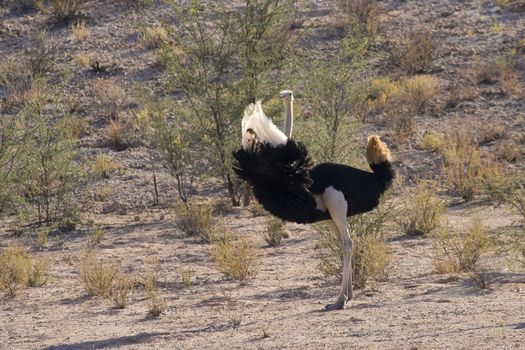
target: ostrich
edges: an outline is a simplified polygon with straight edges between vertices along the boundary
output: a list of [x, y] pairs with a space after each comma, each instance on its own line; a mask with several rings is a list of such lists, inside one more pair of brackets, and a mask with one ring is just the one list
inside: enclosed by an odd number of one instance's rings
[[391, 185], [395, 175], [390, 158], [390, 151], [377, 135], [369, 136], [365, 152], [366, 158], [373, 172], [366, 171], [341, 164], [323, 163], [313, 166], [305, 146], [291, 138], [293, 123], [293, 92], [286, 90], [280, 93], [285, 109], [286, 116], [283, 134], [264, 113], [260, 101], [246, 107], [242, 121], [242, 147], [234, 153], [234, 170], [238, 176], [248, 182], [252, 186], [255, 199], [271, 214], [284, 220], [304, 224], [330, 220], [342, 241], [343, 255], [343, 273], [340, 293], [334, 303], [326, 306], [326, 310], [344, 309], [352, 296], [352, 272], [351, 265], [352, 243], [348, 228], [347, 217], [372, 210], [379, 204], [380, 197]]

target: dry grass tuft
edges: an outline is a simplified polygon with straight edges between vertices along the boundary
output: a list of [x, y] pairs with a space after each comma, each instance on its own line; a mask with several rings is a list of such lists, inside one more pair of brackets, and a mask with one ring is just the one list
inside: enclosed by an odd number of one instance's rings
[[106, 261], [96, 257], [94, 252], [88, 250], [81, 258], [78, 263], [78, 267], [81, 280], [87, 293], [92, 296], [101, 296], [107, 298], [111, 296], [112, 286], [114, 280], [117, 274], [117, 268], [115, 263]]
[[124, 309], [128, 305], [129, 299], [129, 295], [133, 288], [133, 281], [129, 275], [118, 273], [114, 279], [110, 294], [110, 298], [113, 304], [116, 309]]
[[436, 253], [434, 264], [435, 270], [440, 273], [459, 272], [467, 272], [476, 271], [476, 264], [480, 257], [490, 247], [491, 242], [480, 218], [473, 218], [471, 223], [467, 228], [466, 232], [454, 233], [445, 228], [437, 232], [432, 236], [434, 249]]
[[89, 7], [91, 0], [50, 0], [50, 6], [48, 10], [51, 14], [56, 23], [67, 23], [79, 17], [80, 17], [82, 11], [87, 9]]
[[121, 166], [118, 162], [114, 161], [112, 157], [101, 153], [99, 153], [96, 157], [94, 162], [91, 167], [91, 170], [94, 175], [99, 178], [103, 178], [108, 179], [111, 173], [121, 168]]
[[416, 114], [420, 114], [424, 112], [426, 107], [435, 94], [439, 85], [438, 80], [432, 76], [428, 75], [418, 75], [408, 79], [402, 83], [400, 98], [403, 103], [408, 106], [409, 112]]
[[285, 222], [280, 219], [275, 217], [271, 217], [268, 222], [265, 233], [263, 233], [263, 237], [267, 244], [271, 247], [275, 247], [281, 244], [283, 238], [288, 238], [289, 236], [288, 232], [285, 229]]
[[113, 80], [98, 80], [94, 83], [93, 87], [98, 103], [102, 109], [105, 118], [107, 119], [114, 120], [118, 119], [120, 113], [126, 105], [128, 103], [128, 99], [125, 90], [121, 87]]
[[42, 259], [32, 259], [28, 253], [21, 247], [7, 247], [0, 255], [0, 291], [4, 291], [7, 297], [15, 297], [17, 292], [25, 286], [38, 287], [45, 285], [48, 280], [48, 262]]
[[165, 312], [166, 308], [166, 303], [158, 296], [157, 269], [158, 265], [156, 260], [152, 260], [146, 265], [144, 273], [142, 277], [142, 282], [148, 302], [148, 311], [147, 318], [156, 318], [160, 316]]
[[225, 276], [238, 281], [243, 284], [249, 279], [255, 277], [257, 273], [257, 267], [258, 261], [255, 247], [253, 243], [242, 236], [241, 238], [234, 240], [229, 239], [215, 244], [213, 248], [213, 257], [219, 271]]
[[89, 36], [89, 30], [87, 29], [84, 21], [80, 21], [76, 23], [72, 25], [71, 24], [72, 38], [77, 42], [82, 42], [86, 40]]
[[405, 230], [408, 235], [426, 235], [430, 234], [441, 227], [444, 219], [445, 205], [443, 201], [439, 197], [435, 195], [435, 188], [427, 183], [420, 183], [416, 188], [412, 196], [408, 197], [405, 207], [405, 218], [402, 224]]
[[141, 44], [144, 48], [149, 50], [161, 48], [168, 40], [168, 32], [164, 27], [160, 26], [155, 26], [153, 27], [147, 27], [143, 29], [142, 34], [141, 40]]
[[394, 46], [390, 56], [391, 62], [405, 73], [411, 75], [415, 74], [428, 73], [432, 71], [435, 59], [438, 57], [438, 52], [439, 48], [438, 43], [434, 38], [432, 31], [428, 28], [419, 28], [408, 33], [407, 36]]
[[124, 123], [121, 118], [117, 118], [109, 121], [105, 128], [105, 139], [106, 145], [116, 151], [122, 151], [128, 148], [130, 141], [130, 133], [129, 126]]
[[87, 243], [88, 247], [92, 248], [96, 246], [100, 245], [106, 234], [104, 230], [98, 227], [92, 227], [89, 233], [89, 237]]
[[214, 205], [205, 203], [197, 204], [189, 203], [186, 205], [176, 208], [178, 217], [177, 222], [178, 227], [189, 236], [199, 236], [204, 242], [211, 243], [223, 239], [227, 233], [224, 226], [220, 220], [213, 217]]
[[424, 134], [422, 139], [421, 142], [421, 148], [424, 150], [434, 152], [440, 152], [444, 149], [445, 145], [445, 138], [443, 134], [436, 132], [433, 131], [429, 131]]

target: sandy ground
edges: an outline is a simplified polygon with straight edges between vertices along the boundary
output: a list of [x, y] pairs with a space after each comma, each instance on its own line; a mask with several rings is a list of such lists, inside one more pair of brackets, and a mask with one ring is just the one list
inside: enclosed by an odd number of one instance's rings
[[[480, 263], [489, 271], [490, 290], [481, 290], [464, 274], [437, 275], [432, 268], [433, 250], [429, 238], [408, 238], [397, 232], [391, 233], [392, 262], [388, 269], [388, 278], [357, 292], [348, 310], [323, 312], [324, 305], [334, 301], [339, 289], [338, 283], [327, 283], [319, 270], [316, 249], [317, 233], [309, 226], [287, 225], [292, 237], [279, 248], [266, 248], [261, 236], [268, 218], [254, 216], [247, 210], [236, 209], [223, 219], [230, 229], [255, 241], [260, 262], [259, 275], [245, 286], [224, 279], [211, 260], [211, 247], [185, 235], [175, 225], [175, 215], [171, 209], [152, 209], [152, 165], [156, 162], [145, 147], [134, 145], [121, 153], [110, 150], [103, 143], [103, 113], [91, 88], [97, 79], [113, 80], [131, 94], [136, 83], [161, 92], [166, 83], [152, 53], [140, 45], [140, 29], [146, 25], [175, 24], [170, 8], [161, 2], [147, 9], [123, 8], [121, 3], [99, 0], [86, 18], [90, 38], [80, 43], [73, 41], [69, 27], [50, 28], [49, 35], [58, 69], [68, 68], [73, 72], [67, 96], [78, 103], [77, 114], [88, 121], [88, 133], [79, 140], [82, 156], [90, 160], [98, 153], [108, 154], [126, 168], [107, 179], [89, 184], [82, 199], [85, 203], [83, 225], [74, 234], [53, 236], [45, 249], [35, 249], [32, 239], [16, 240], [10, 231], [13, 218], [0, 219], [0, 249], [16, 242], [32, 248], [32, 254], [49, 259], [51, 279], [45, 287], [23, 289], [15, 299], [0, 299], [0, 350], [27, 349], [330, 349], [354, 348], [377, 349], [525, 349], [525, 270], [510, 265], [508, 256], [483, 256]], [[437, 155], [419, 149], [418, 140], [427, 130], [444, 130], [463, 125], [478, 134], [495, 123], [502, 124], [506, 132], [501, 139], [481, 147], [493, 153], [502, 142], [509, 142], [521, 148], [522, 154], [518, 162], [506, 164], [509, 169], [523, 169], [523, 152], [525, 141], [525, 108], [523, 96], [502, 96], [500, 84], [476, 85], [474, 99], [462, 101], [453, 109], [445, 109], [448, 85], [465, 80], [468, 72], [516, 47], [519, 59], [516, 75], [524, 82], [523, 45], [519, 44], [525, 37], [525, 15], [495, 6], [492, 0], [435, 0], [431, 1], [381, 1], [386, 10], [381, 19], [384, 29], [381, 39], [372, 49], [379, 55], [370, 63], [375, 75], [392, 75], [386, 53], [391, 43], [404, 36], [408, 29], [430, 25], [443, 46], [433, 74], [442, 84], [440, 93], [424, 115], [416, 116], [417, 132], [403, 147], [394, 151], [398, 169], [409, 185], [414, 177], [436, 177], [439, 170]], [[168, 307], [158, 319], [147, 318], [148, 303], [140, 289], [134, 290], [128, 308], [121, 310], [113, 309], [105, 299], [87, 297], [79, 279], [77, 261], [85, 251], [90, 220], [107, 232], [102, 244], [97, 250], [102, 257], [119, 261], [122, 269], [136, 276], [143, 272], [144, 264], [154, 258], [158, 261], [159, 294]], [[46, 17], [36, 12], [12, 13], [0, 11], [0, 59], [17, 57], [30, 46], [30, 37], [46, 27]], [[331, 6], [327, 0], [300, 1], [299, 11], [306, 17], [303, 48], [331, 49], [338, 38], [330, 27]], [[460, 229], [475, 215], [481, 217], [493, 237], [505, 229], [524, 230], [505, 208], [493, 208], [481, 203], [451, 206], [446, 214], [453, 226]], [[93, 54], [104, 63], [116, 67], [109, 74], [99, 75], [80, 67], [73, 58], [82, 53]], [[161, 196], [161, 208], [168, 208], [176, 196], [174, 182], [166, 170], [157, 169]], [[369, 121], [363, 131], [363, 141], [369, 132], [387, 133], [384, 116], [378, 115]], [[183, 288], [180, 275], [188, 268], [195, 270], [191, 287]], [[216, 183], [205, 183], [199, 191], [218, 197]], [[122, 112], [126, 117], [132, 117], [137, 101], [131, 101]]]
[[[52, 259], [51, 282], [44, 287], [23, 290], [16, 298], [3, 300], [0, 304], [0, 349], [215, 349], [219, 348], [258, 349], [320, 349], [364, 348], [377, 349], [521, 349], [525, 341], [525, 271], [508, 268], [507, 259], [490, 257], [482, 258], [482, 264], [491, 266], [489, 290], [481, 290], [465, 275], [433, 273], [432, 264], [433, 252], [430, 239], [395, 236], [389, 242], [393, 255], [387, 281], [371, 283], [371, 287], [358, 291], [349, 309], [325, 313], [322, 308], [337, 295], [339, 285], [326, 282], [318, 269], [315, 247], [318, 234], [306, 226], [287, 225], [292, 236], [279, 248], [266, 248], [260, 235], [266, 222], [266, 217], [254, 217], [249, 211], [238, 211], [228, 215], [231, 230], [253, 238], [257, 242], [260, 267], [258, 276], [245, 286], [223, 279], [215, 269], [210, 252], [211, 246], [188, 237], [178, 230], [168, 216], [162, 221], [158, 220], [161, 213], [152, 213], [136, 223], [133, 217], [101, 217], [98, 224], [107, 229], [107, 235], [98, 251], [103, 257], [120, 260], [122, 269], [139, 275], [147, 261], [154, 257], [158, 259], [159, 294], [167, 306], [165, 314], [156, 319], [147, 318], [147, 303], [141, 290], [134, 290], [129, 306], [123, 310], [112, 309], [110, 303], [104, 299], [87, 297], [79, 280], [76, 262], [86, 245], [86, 235], [54, 239], [49, 243], [63, 241], [61, 250], [50, 249], [36, 254]], [[180, 273], [190, 266], [195, 272], [192, 286], [183, 289]], [[509, 223], [514, 220], [500, 211], [497, 215]]]

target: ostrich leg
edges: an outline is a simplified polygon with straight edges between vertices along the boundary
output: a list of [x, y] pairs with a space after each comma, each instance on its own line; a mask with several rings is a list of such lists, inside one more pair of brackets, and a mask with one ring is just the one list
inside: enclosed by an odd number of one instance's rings
[[326, 310], [344, 309], [348, 300], [352, 298], [352, 272], [351, 265], [352, 243], [348, 228], [347, 219], [347, 203], [343, 193], [330, 187], [325, 190], [322, 196], [323, 203], [328, 210], [342, 241], [343, 257], [343, 273], [340, 293], [334, 304], [330, 304], [326, 306]]

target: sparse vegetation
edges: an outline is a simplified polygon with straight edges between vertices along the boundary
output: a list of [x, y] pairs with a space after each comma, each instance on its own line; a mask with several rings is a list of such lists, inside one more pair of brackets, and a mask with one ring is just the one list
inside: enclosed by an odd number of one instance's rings
[[440, 152], [444, 150], [445, 144], [445, 140], [444, 136], [440, 133], [432, 131], [429, 131], [424, 134], [422, 139], [421, 141], [421, 145], [422, 149], [429, 151], [436, 152], [436, 151]]
[[283, 238], [287, 238], [288, 234], [284, 227], [285, 222], [280, 219], [273, 217], [270, 218], [263, 237], [267, 244], [271, 247], [275, 247], [280, 245]]
[[[393, 218], [395, 214], [393, 206], [389, 205], [385, 210], [378, 210], [362, 215], [349, 218], [349, 228], [353, 243], [352, 256], [351, 260], [352, 264], [353, 284], [354, 288], [359, 289], [364, 288], [369, 279], [379, 278], [385, 275], [387, 267], [390, 261], [390, 252], [386, 244], [383, 239], [383, 232], [386, 222]], [[342, 275], [343, 267], [342, 261], [343, 255], [340, 236], [333, 229], [322, 226], [315, 227], [321, 235], [316, 247], [318, 249], [320, 262], [319, 267], [321, 271], [326, 277], [340, 279]]]
[[160, 26], [155, 26], [153, 27], [146, 27], [142, 30], [141, 45], [146, 49], [156, 49], [162, 47], [168, 40], [168, 31], [164, 27]]
[[88, 243], [88, 247], [94, 247], [100, 245], [105, 236], [105, 231], [102, 229], [98, 227], [94, 226], [95, 227], [92, 227], [89, 233]]
[[92, 171], [95, 176], [99, 178], [109, 178], [111, 173], [116, 170], [117, 170], [121, 167], [119, 163], [113, 160], [113, 158], [105, 154], [99, 153], [95, 158], [94, 162], [92, 165]]
[[7, 248], [0, 253], [0, 291], [3, 291], [7, 297], [15, 297], [18, 291], [25, 286], [38, 287], [45, 285], [47, 281], [48, 277], [47, 273], [48, 269], [47, 263], [41, 259], [34, 259], [21, 247], [12, 246]]
[[461, 272], [470, 272], [476, 270], [476, 265], [481, 255], [486, 252], [490, 246], [491, 242], [484, 227], [482, 220], [475, 217], [467, 228], [465, 232], [456, 233], [450, 231], [447, 227], [440, 230], [433, 235], [434, 250], [436, 251], [434, 263], [434, 267], [438, 273]]
[[255, 247], [252, 242], [245, 238], [243, 237], [234, 240], [230, 239], [215, 243], [213, 250], [213, 257], [219, 271], [225, 276], [238, 281], [242, 284], [246, 282], [257, 274], [257, 265], [258, 261]]
[[115, 276], [110, 294], [110, 298], [112, 302], [114, 307], [118, 309], [124, 309], [127, 305], [129, 301], [129, 295], [133, 288], [133, 282], [129, 276], [125, 274], [120, 273]]
[[157, 318], [165, 312], [166, 308], [166, 303], [159, 297], [158, 293], [157, 278], [156, 274], [157, 268], [157, 261], [153, 260], [148, 263], [145, 269], [144, 273], [142, 277], [142, 281], [148, 302], [148, 312], [147, 317], [153, 318]]
[[177, 208], [177, 214], [178, 218], [177, 223], [180, 229], [190, 236], [198, 236], [205, 242], [212, 243], [223, 238], [226, 234], [226, 231], [220, 220], [213, 217], [213, 205], [203, 203], [201, 204], [193, 204], [191, 203]]
[[107, 298], [111, 296], [113, 282], [117, 274], [117, 267], [114, 262], [102, 260], [101, 258], [97, 257], [93, 251], [88, 251], [79, 259], [78, 266], [81, 280], [87, 293], [91, 296], [99, 296]]
[[51, 14], [54, 20], [58, 23], [68, 23], [79, 17], [82, 11], [87, 9], [90, 4], [90, 0], [51, 0], [49, 6], [48, 10]]
[[426, 183], [420, 183], [415, 189], [412, 195], [406, 200], [404, 220], [402, 224], [406, 233], [409, 235], [427, 235], [442, 227], [444, 218], [445, 206], [444, 201], [435, 195], [435, 187], [432, 186]]
[[74, 40], [78, 42], [82, 42], [86, 40], [88, 38], [89, 34], [89, 30], [87, 29], [84, 21], [79, 21], [71, 26], [72, 36]]
[[439, 46], [430, 28], [419, 28], [409, 32], [407, 36], [394, 46], [390, 57], [393, 64], [399, 68], [405, 73], [411, 75], [423, 73], [431, 73], [434, 67], [434, 62], [438, 56]]

